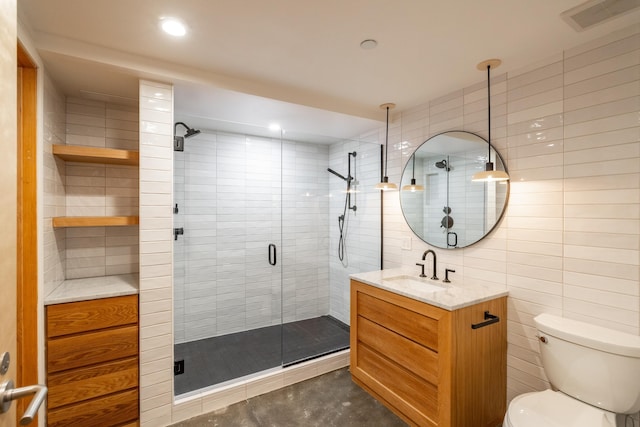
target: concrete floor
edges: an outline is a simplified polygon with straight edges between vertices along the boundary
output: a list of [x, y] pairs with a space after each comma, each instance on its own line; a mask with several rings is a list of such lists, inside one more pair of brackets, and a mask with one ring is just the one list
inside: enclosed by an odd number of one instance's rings
[[315, 427], [345, 426], [390, 427], [404, 427], [406, 424], [352, 381], [348, 368], [344, 368], [279, 390], [255, 397], [220, 410], [172, 425], [174, 427]]

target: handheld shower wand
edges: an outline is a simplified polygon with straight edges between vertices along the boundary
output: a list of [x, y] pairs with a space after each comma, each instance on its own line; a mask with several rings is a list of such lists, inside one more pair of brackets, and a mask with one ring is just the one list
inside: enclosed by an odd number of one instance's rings
[[[344, 180], [347, 184], [343, 213], [338, 218], [339, 231], [340, 233], [338, 248], [338, 257], [340, 261], [344, 261], [345, 251], [345, 237], [346, 233], [345, 226], [345, 222], [347, 218], [348, 210], [352, 210], [356, 213], [357, 207], [355, 204], [351, 206], [351, 195], [352, 191], [351, 188], [352, 182], [357, 180], [351, 174], [351, 157], [354, 157], [354, 170], [355, 168], [355, 160], [357, 153], [355, 152], [348, 152], [348, 172], [346, 177], [330, 168], [327, 168], [327, 171]], [[355, 200], [355, 193], [354, 198]]]

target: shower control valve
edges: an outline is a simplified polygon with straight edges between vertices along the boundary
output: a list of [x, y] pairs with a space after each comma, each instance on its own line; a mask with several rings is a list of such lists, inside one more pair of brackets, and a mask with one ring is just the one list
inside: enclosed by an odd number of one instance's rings
[[183, 227], [179, 227], [181, 228], [174, 228], [173, 231], [174, 236], [174, 240], [178, 240], [178, 235], [182, 235], [184, 234], [184, 230]]

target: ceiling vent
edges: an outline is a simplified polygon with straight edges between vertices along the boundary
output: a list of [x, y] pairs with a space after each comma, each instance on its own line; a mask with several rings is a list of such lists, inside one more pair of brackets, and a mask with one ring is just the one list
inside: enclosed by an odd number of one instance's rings
[[564, 12], [560, 16], [573, 28], [579, 32], [590, 28], [596, 25], [610, 20], [614, 18], [631, 12], [636, 9], [640, 8], [640, 0], [591, 0]]

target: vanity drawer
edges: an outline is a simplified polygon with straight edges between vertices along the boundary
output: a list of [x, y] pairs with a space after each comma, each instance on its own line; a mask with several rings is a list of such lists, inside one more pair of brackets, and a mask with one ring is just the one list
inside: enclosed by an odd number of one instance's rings
[[63, 337], [48, 340], [47, 371], [51, 373], [133, 356], [138, 356], [138, 325], [133, 325], [94, 332]]
[[138, 357], [126, 359], [52, 374], [48, 375], [49, 394], [47, 400], [47, 406], [51, 409], [85, 400], [90, 399], [133, 388], [138, 387]]
[[47, 337], [49, 338], [112, 327], [138, 323], [138, 295], [132, 295], [124, 296], [53, 305], [47, 307]]
[[390, 330], [437, 352], [439, 348], [439, 317], [443, 316], [445, 311], [432, 307], [434, 317], [430, 317], [429, 313], [419, 313], [408, 308], [400, 306], [401, 302], [406, 306], [415, 301], [374, 288], [367, 286], [366, 292], [357, 292], [357, 303], [358, 315], [366, 318]]
[[439, 355], [435, 352], [380, 325], [358, 315], [358, 323], [357, 327], [359, 332], [358, 336], [359, 344], [361, 343], [390, 360], [407, 370], [433, 384], [438, 384]]
[[357, 353], [357, 373], [363, 384], [371, 389], [380, 397], [388, 402], [411, 420], [418, 421], [418, 425], [431, 426], [439, 425], [433, 421], [438, 419], [438, 402], [439, 394], [436, 386], [411, 373], [403, 367], [389, 360], [382, 355], [364, 346], [359, 346]]
[[77, 426], [88, 427], [103, 427], [120, 426], [123, 424], [137, 420], [139, 408], [139, 398], [138, 389], [126, 391], [87, 401], [55, 409], [49, 410], [47, 418], [49, 427]]

